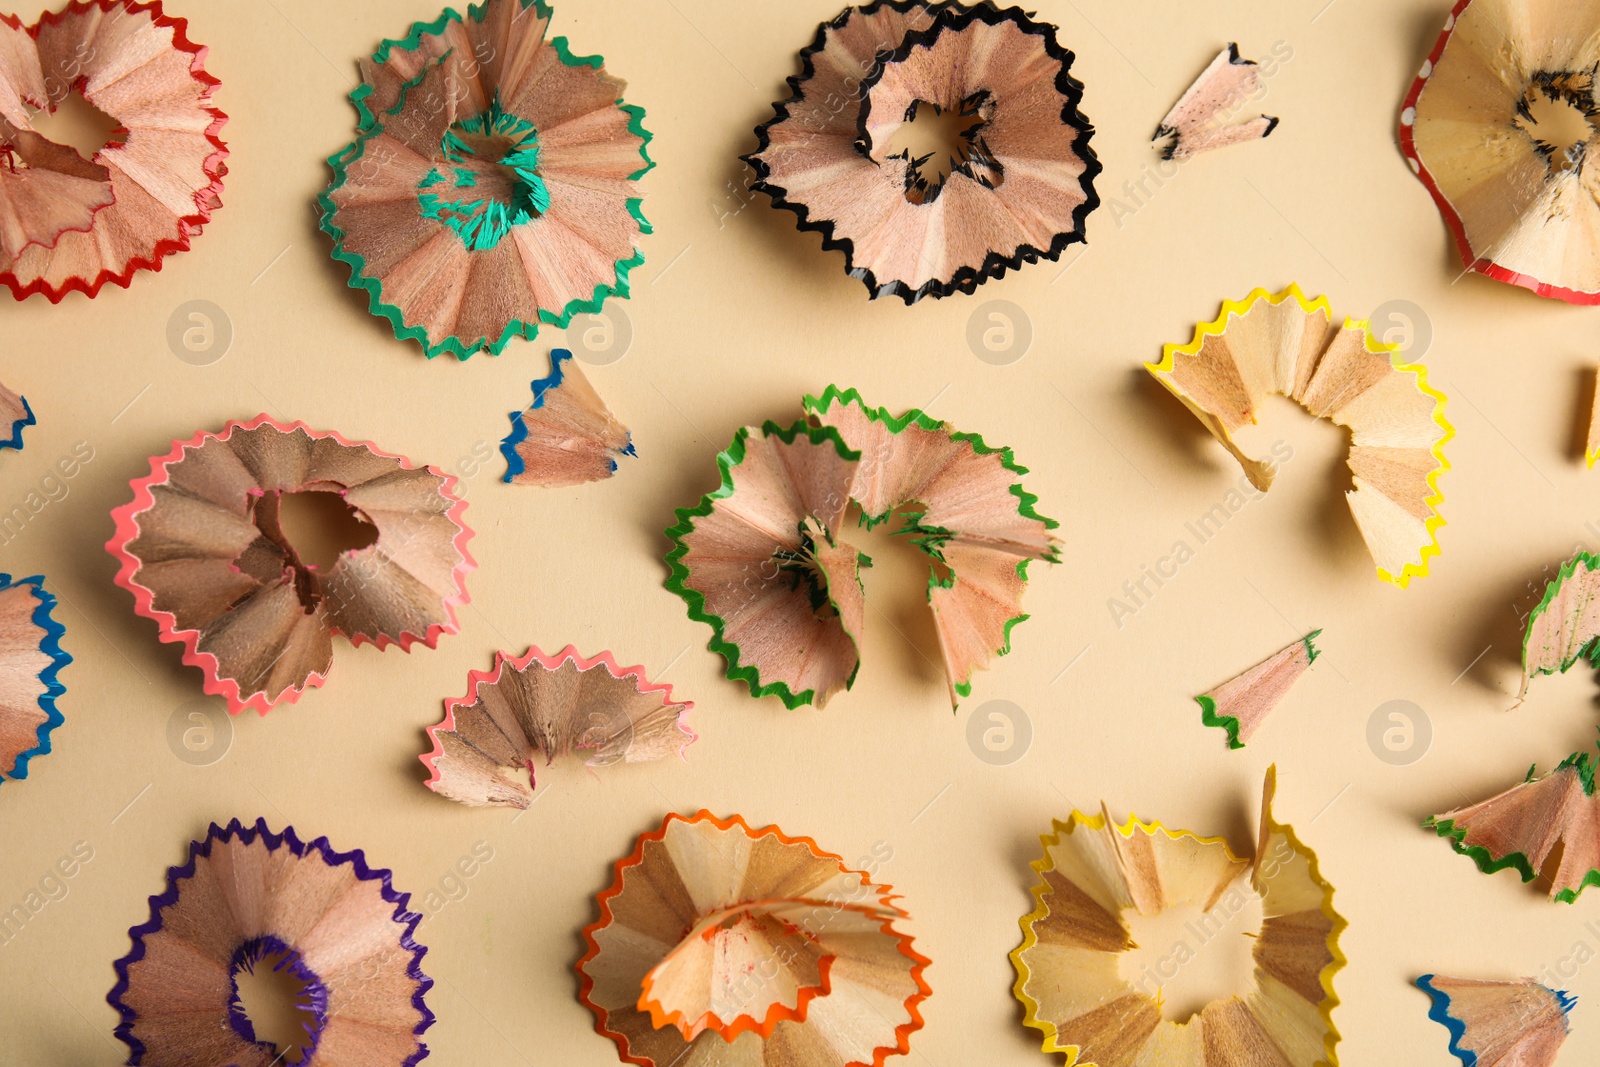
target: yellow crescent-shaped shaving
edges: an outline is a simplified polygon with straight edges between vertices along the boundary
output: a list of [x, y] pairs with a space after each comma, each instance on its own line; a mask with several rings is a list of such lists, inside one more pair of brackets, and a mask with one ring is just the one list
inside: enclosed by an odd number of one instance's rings
[[1429, 558], [1438, 554], [1437, 530], [1445, 521], [1437, 510], [1443, 499], [1437, 480], [1450, 467], [1442, 451], [1455, 432], [1444, 416], [1445, 396], [1428, 385], [1425, 367], [1398, 359], [1399, 346], [1378, 340], [1367, 321], [1347, 319], [1335, 327], [1326, 297], [1308, 299], [1296, 285], [1274, 295], [1258, 288], [1241, 301], [1226, 301], [1217, 320], [1198, 325], [1189, 344], [1165, 346], [1162, 360], [1146, 368], [1179, 398], [1238, 461], [1255, 488], [1266, 492], [1276, 471], [1272, 461], [1251, 458], [1235, 442], [1232, 434], [1255, 422], [1260, 402], [1275, 392], [1296, 401], [1315, 417], [1325, 418], [1351, 431], [1349, 464], [1356, 485], [1346, 498], [1381, 578], [1404, 588], [1413, 576], [1427, 576]]

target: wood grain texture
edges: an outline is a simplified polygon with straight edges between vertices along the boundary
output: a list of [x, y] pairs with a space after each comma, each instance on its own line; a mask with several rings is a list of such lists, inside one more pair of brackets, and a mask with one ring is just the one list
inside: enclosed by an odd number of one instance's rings
[[1445, 397], [1428, 385], [1425, 367], [1398, 361], [1396, 347], [1379, 342], [1365, 321], [1348, 320], [1335, 327], [1326, 297], [1308, 300], [1295, 285], [1276, 295], [1257, 288], [1242, 301], [1225, 301], [1218, 319], [1198, 326], [1191, 343], [1165, 345], [1162, 361], [1146, 368], [1189, 408], [1239, 463], [1256, 490], [1269, 491], [1277, 471], [1274, 460], [1249, 457], [1234, 440], [1233, 434], [1256, 421], [1261, 403], [1272, 393], [1288, 396], [1316, 418], [1325, 418], [1350, 432], [1349, 465], [1356, 487], [1345, 494], [1348, 505], [1381, 577], [1402, 587], [1427, 572], [1428, 560], [1439, 552], [1436, 530], [1445, 523], [1437, 508], [1444, 499], [1436, 483], [1449, 466], [1442, 449], [1455, 433], [1444, 417]]
[[[1258, 848], [1252, 861], [1236, 858], [1223, 840], [1174, 831], [1132, 817], [1118, 825], [1104, 807], [1098, 816], [1075, 813], [1041, 838], [1046, 855], [1032, 864], [1043, 880], [1032, 889], [1038, 907], [1022, 921], [1024, 943], [1010, 954], [1018, 974], [1014, 990], [1026, 1009], [1026, 1024], [1044, 1034], [1044, 1051], [1065, 1054], [1067, 1066], [1091, 1067], [1308, 1067], [1333, 1062], [1338, 1035], [1332, 1026], [1332, 976], [1344, 963], [1337, 941], [1345, 923], [1331, 908], [1332, 890], [1320, 878], [1313, 855], [1269, 813], [1275, 781], [1269, 771]], [[1130, 912], [1148, 916], [1182, 905], [1209, 913], [1227, 895], [1253, 891], [1263, 902], [1263, 924], [1254, 946], [1255, 988], [1247, 994], [1213, 1001], [1186, 1020], [1164, 1019], [1159, 991], [1132, 984], [1119, 972], [1118, 957], [1134, 947], [1124, 915]]]
[[551, 765], [557, 758], [582, 757], [590, 768], [658, 760], [683, 753], [696, 736], [686, 723], [692, 703], [671, 700], [671, 686], [651, 684], [641, 667], [620, 667], [608, 651], [587, 659], [570, 646], [551, 656], [532, 647], [520, 658], [497, 652], [492, 672], [471, 672], [467, 696], [447, 701], [445, 719], [427, 730], [435, 747], [420, 759], [430, 769], [429, 789], [470, 806], [497, 805], [527, 808], [534, 799], [536, 764]]
[[54, 709], [54, 696], [62, 691], [55, 678], [61, 662], [53, 633], [38, 621], [40, 610], [50, 603], [35, 582], [14, 582], [9, 575], [0, 574], [0, 776], [25, 776], [27, 763], [24, 754], [47, 752], [50, 727], [61, 719]]
[[1263, 91], [1259, 65], [1240, 56], [1237, 44], [1231, 44], [1214, 58], [1178, 100], [1159, 125], [1154, 140], [1169, 139], [1162, 153], [1164, 158], [1181, 161], [1203, 152], [1267, 137], [1277, 127], [1278, 119], [1258, 114], [1237, 122], [1238, 112]]
[[1551, 1067], [1569, 1032], [1568, 1016], [1576, 999], [1526, 978], [1510, 980], [1487, 980], [1428, 975], [1416, 981], [1433, 1001], [1430, 1017], [1444, 1025], [1450, 1033], [1450, 1051], [1469, 1067]]
[[906, 917], [888, 886], [879, 885], [806, 839], [789, 838], [773, 827], [754, 830], [736, 816], [724, 821], [702, 811], [691, 817], [670, 814], [660, 829], [642, 836], [633, 854], [617, 863], [615, 882], [599, 896], [601, 916], [583, 932], [589, 949], [578, 964], [584, 1002], [595, 1013], [597, 1031], [615, 1041], [624, 1059], [647, 1067], [741, 1065], [762, 1067], [881, 1067], [887, 1058], [908, 1052], [910, 1036], [922, 1026], [918, 1006], [930, 991], [920, 975], [928, 962], [894, 924]]
[[[227, 117], [210, 103], [217, 81], [203, 69], [206, 49], [187, 40], [185, 20], [166, 17], [160, 4], [139, 4], [117, 0], [88, 0], [47, 15], [24, 33], [15, 17], [0, 18], [0, 153], [7, 163], [0, 167], [0, 279], [18, 299], [41, 292], [53, 303], [74, 289], [92, 296], [107, 282], [126, 287], [137, 270], [158, 269], [165, 255], [186, 249], [219, 205], [227, 151], [218, 135]], [[88, 160], [33, 133], [23, 104], [52, 111], [73, 90], [116, 122], [119, 135]]]
[[[479, 349], [498, 353], [514, 335], [532, 336], [542, 322], [565, 326], [578, 311], [597, 311], [606, 295], [627, 295], [629, 270], [642, 261], [635, 241], [650, 230], [639, 211], [639, 178], [650, 166], [640, 111], [621, 102], [625, 83], [607, 73], [599, 59], [573, 56], [564, 37], [547, 38], [549, 10], [528, 0], [488, 0], [462, 16], [451, 11], [431, 24], [417, 24], [404, 40], [386, 42], [361, 68], [363, 87], [354, 98], [362, 119], [356, 142], [331, 159], [336, 177], [323, 198], [323, 228], [336, 239], [335, 256], [351, 267], [351, 285], [368, 290], [373, 311], [390, 319], [398, 335], [417, 339], [430, 356], [447, 351], [463, 360]], [[498, 150], [476, 165], [452, 152], [452, 136], [489, 116], [504, 115], [532, 127], [543, 209], [525, 211], [483, 248], [421, 208], [419, 190], [441, 195], [443, 177], [452, 174], [471, 191], [452, 195], [463, 204], [490, 196], [503, 174]], [[492, 173], [481, 180], [461, 173], [462, 164]], [[490, 137], [476, 140], [486, 150], [511, 147]]]
[[276, 835], [260, 820], [248, 828], [236, 820], [224, 828], [213, 824], [206, 839], [191, 843], [187, 864], [170, 869], [165, 890], [150, 899], [151, 918], [130, 932], [135, 947], [114, 965], [119, 978], [108, 999], [121, 1018], [116, 1034], [129, 1045], [132, 1061], [148, 1063], [230, 1063], [246, 1067], [268, 1067], [282, 1058], [272, 1044], [257, 1041], [238, 998], [236, 975], [268, 954], [279, 956], [307, 986], [312, 1018], [306, 1037], [307, 1062], [365, 1067], [411, 1067], [428, 1054], [419, 1036], [434, 1022], [423, 996], [433, 983], [419, 969], [426, 950], [412, 939], [420, 916], [408, 910], [408, 895], [394, 890], [387, 870], [368, 867], [362, 852], [338, 853], [322, 838], [304, 843], [290, 827]]
[[619, 458], [635, 456], [629, 431], [616, 419], [567, 349], [552, 351], [552, 375], [533, 383], [534, 398], [528, 407], [511, 415], [512, 431], [500, 447], [509, 464], [503, 481], [550, 488], [572, 486], [611, 477], [617, 470]]
[[[847, 272], [863, 280], [874, 297], [896, 294], [906, 302], [964, 292], [1025, 262], [1057, 258], [1067, 245], [1083, 239], [1084, 218], [1099, 204], [1092, 185], [1100, 165], [1087, 144], [1093, 129], [1076, 108], [1083, 88], [1068, 73], [1073, 56], [1057, 42], [1055, 27], [987, 2], [973, 6], [895, 2], [849, 9], [819, 28], [814, 43], [802, 53], [803, 75], [789, 80], [794, 95], [776, 105], [774, 118], [758, 128], [759, 150], [746, 158], [757, 171], [757, 187], [798, 216], [801, 228], [823, 232], [825, 247], [845, 250]], [[923, 106], [980, 119], [963, 137], [962, 158], [937, 186], [924, 180], [908, 149], [891, 155], [888, 145], [897, 130]]]
[[[232, 422], [219, 434], [203, 433], [151, 461], [151, 475], [133, 482], [134, 500], [114, 511], [117, 532], [106, 548], [122, 562], [117, 581], [135, 595], [137, 611], [159, 622], [161, 640], [184, 643], [188, 662], [206, 671], [206, 691], [223, 694], [234, 712], [253, 706], [263, 713], [279, 700], [293, 702], [306, 687], [321, 685], [332, 663], [332, 637], [339, 633], [358, 643], [434, 646], [439, 636], [457, 631], [456, 606], [466, 602], [465, 575], [475, 566], [465, 546], [472, 533], [460, 519], [466, 503], [453, 493], [454, 478], [334, 434], [311, 431], [302, 424], [280, 424], [264, 415], [248, 423]], [[303, 561], [278, 524], [278, 501], [283, 493], [334, 492], [379, 535], [370, 546], [343, 552], [326, 572]]]
[[[1401, 143], [1415, 171], [1434, 195], [1455, 237], [1466, 268], [1556, 298], [1587, 305], [1600, 301], [1600, 177], [1590, 156], [1600, 136], [1590, 121], [1596, 113], [1594, 70], [1600, 55], [1600, 5], [1591, 0], [1575, 3], [1460, 0], [1407, 97], [1400, 119]], [[1541, 126], [1534, 109], [1547, 102], [1582, 114], [1586, 132], [1574, 144]]]

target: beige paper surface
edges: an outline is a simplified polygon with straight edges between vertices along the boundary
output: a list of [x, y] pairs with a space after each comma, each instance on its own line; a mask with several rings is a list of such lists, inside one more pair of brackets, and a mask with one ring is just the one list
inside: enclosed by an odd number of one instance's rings
[[[611, 324], [541, 334], [463, 366], [395, 340], [331, 259], [311, 204], [329, 177], [323, 158], [352, 139], [355, 59], [439, 9], [425, 0], [171, 2], [210, 51], [231, 154], [222, 207], [190, 251], [96, 299], [0, 307], [0, 379], [27, 396], [39, 418], [22, 453], [0, 453], [0, 512], [41, 505], [0, 542], [0, 570], [48, 576], [76, 663], [64, 673], [66, 722], [25, 782], [0, 785], [0, 913], [41, 905], [0, 937], [4, 1063], [120, 1064], [106, 992], [150, 895], [210, 820], [267, 818], [388, 865], [422, 910], [437, 1063], [617, 1063], [575, 995], [579, 936], [614, 862], [668, 810], [710, 809], [813, 838], [902, 891], [933, 991], [912, 1053], [919, 1063], [1044, 1064], [1009, 987], [1041, 831], [1098, 803], [1249, 846], [1262, 770], [1279, 764], [1278, 814], [1316, 850], [1349, 923], [1338, 987], [1342, 1062], [1445, 1067], [1447, 1037], [1410, 981], [1420, 973], [1535, 977], [1578, 994], [1570, 1061], [1600, 1053], [1600, 927], [1591, 893], [1565, 908], [1506, 873], [1487, 878], [1419, 825], [1423, 816], [1486, 796], [1592, 742], [1598, 721], [1590, 671], [1543, 679], [1512, 715], [1525, 584], [1582, 545], [1600, 551], [1600, 491], [1581, 463], [1580, 373], [1593, 364], [1596, 315], [1462, 272], [1442, 220], [1394, 143], [1398, 105], [1444, 20], [1445, 4], [1415, 0], [1126, 6], [1047, 0], [1035, 6], [1074, 51], [1104, 172], [1086, 246], [944, 301], [872, 303], [816, 238], [745, 190], [741, 154], [834, 1], [560, 0], [553, 24], [579, 54], [602, 53], [655, 134], [643, 210], [654, 226], [629, 301], [607, 303]], [[1014, 449], [1043, 513], [1062, 520], [1063, 564], [1035, 567], [1012, 646], [951, 717], [915, 549], [869, 534], [867, 641], [856, 687], [820, 712], [749, 700], [662, 581], [671, 514], [714, 486], [714, 455], [743, 423], [797, 416], [802, 395], [835, 381], [897, 410], [914, 406]], [[200, 679], [112, 582], [109, 512], [170, 441], [266, 410], [460, 473], [477, 562], [460, 634], [409, 654], [339, 645], [329, 684], [266, 717], [238, 717], [223, 758], [206, 766]], [[1340, 433], [1282, 402], [1247, 443], [1253, 454], [1289, 453], [1270, 495], [1251, 495], [1235, 464], [1141, 367], [1231, 298], [1294, 281], [1353, 315], [1405, 300], [1428, 316], [1430, 380], [1451, 399], [1442, 555], [1404, 592], [1377, 579], [1347, 510]], [[551, 768], [527, 813], [467, 810], [424, 789], [425, 728], [496, 651], [571, 644], [637, 663], [696, 707], [688, 763]], [[606, 482], [555, 492], [500, 485], [499, 442], [554, 345], [600, 350], [631, 334], [622, 358], [583, 369], [634, 438], [640, 454]], [[1272, 70], [1260, 109], [1283, 118], [1273, 137], [1156, 171], [1155, 123], [1228, 40]], [[1226, 752], [1191, 697], [1317, 626], [1325, 654], [1244, 752]], [[232, 327], [226, 355], [181, 348], [192, 300], [212, 303]], [[1406, 766], [1382, 742], [1400, 743], [1416, 708], [1431, 725], [1431, 749]], [[81, 441], [94, 456], [69, 480], [50, 473]], [[51, 872], [82, 841], [94, 856], [68, 879]], [[1030, 346], [1007, 364], [1007, 331]]]

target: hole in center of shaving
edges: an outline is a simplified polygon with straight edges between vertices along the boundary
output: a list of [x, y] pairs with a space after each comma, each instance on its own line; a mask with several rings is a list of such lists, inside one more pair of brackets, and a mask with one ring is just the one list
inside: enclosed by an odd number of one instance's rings
[[1174, 905], [1156, 916], [1143, 916], [1130, 909], [1123, 917], [1137, 946], [1119, 958], [1120, 976], [1143, 995], [1162, 999], [1163, 1018], [1181, 1024], [1215, 1001], [1248, 994], [1254, 987], [1253, 950], [1263, 919], [1260, 897], [1242, 880], [1235, 882], [1208, 913], [1191, 904]]
[[919, 98], [909, 106], [905, 120], [890, 138], [884, 149], [885, 159], [903, 155], [908, 159], [905, 195], [909, 203], [922, 204], [935, 199], [953, 172], [963, 170], [992, 186], [999, 184], [999, 171], [986, 165], [990, 162], [980, 134], [987, 121], [979, 114], [975, 101], [964, 102], [961, 107], [947, 110]]
[[867, 639], [875, 649], [892, 649], [901, 660], [901, 668], [917, 676], [933, 680], [942, 677], [942, 652], [933, 613], [929, 607], [929, 580], [948, 584], [951, 572], [936, 553], [942, 536], [923, 531], [918, 524], [926, 509], [921, 503], [906, 503], [876, 523], [861, 522], [860, 506], [852, 503], [842, 526], [849, 541], [872, 560], [872, 568], [863, 568], [861, 577], [870, 606], [867, 613], [868, 627], [889, 623], [882, 640]]
[[1546, 74], [1537, 75], [1526, 91], [1514, 121], [1534, 142], [1553, 174], [1580, 170], [1596, 134], [1593, 118], [1596, 110], [1593, 98], [1592, 74]]
[[471, 251], [493, 249], [515, 227], [538, 217], [549, 208], [549, 190], [537, 172], [540, 152], [536, 129], [531, 123], [502, 109], [497, 100], [485, 113], [452, 124], [441, 141], [441, 157], [417, 186], [422, 215], [449, 226]]
[[800, 525], [800, 546], [793, 550], [781, 550], [774, 555], [773, 562], [781, 577], [785, 576], [797, 588], [803, 586], [808, 590], [812, 612], [825, 616], [835, 613], [827, 592], [828, 577], [817, 558], [818, 544], [827, 544], [827, 534], [822, 523], [813, 518], [807, 518]]
[[124, 144], [126, 133], [117, 121], [88, 101], [78, 91], [71, 91], [52, 109], [29, 112], [29, 123], [35, 133], [56, 144], [73, 149], [86, 161], [91, 161], [104, 147]]
[[302, 956], [274, 937], [249, 940], [235, 952], [231, 973], [233, 992], [229, 1008], [229, 1023], [243, 1040], [270, 1046], [276, 1057], [273, 1063], [293, 1065], [307, 1062], [316, 1046], [327, 1014], [328, 994], [320, 979], [305, 964]]
[[303, 564], [311, 569], [326, 573], [343, 553], [358, 551], [375, 543], [379, 532], [336, 492], [314, 490], [281, 494], [279, 501], [278, 522], [283, 535]]

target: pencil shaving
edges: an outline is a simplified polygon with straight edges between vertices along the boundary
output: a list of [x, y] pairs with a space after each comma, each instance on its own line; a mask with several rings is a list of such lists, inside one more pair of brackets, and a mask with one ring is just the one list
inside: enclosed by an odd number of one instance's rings
[[1443, 449], [1455, 432], [1444, 416], [1446, 398], [1427, 384], [1426, 368], [1397, 359], [1398, 346], [1380, 343], [1366, 321], [1348, 319], [1336, 328], [1326, 298], [1307, 299], [1296, 285], [1274, 295], [1258, 288], [1241, 301], [1225, 301], [1218, 319], [1198, 326], [1191, 343], [1165, 345], [1162, 361], [1146, 366], [1239, 462], [1253, 487], [1269, 491], [1276, 472], [1272, 462], [1252, 458], [1235, 442], [1233, 434], [1256, 422], [1259, 406], [1274, 392], [1294, 400], [1315, 417], [1326, 418], [1351, 432], [1348, 462], [1356, 486], [1345, 497], [1381, 578], [1399, 586], [1427, 574], [1429, 560], [1438, 554], [1437, 529], [1445, 524], [1437, 509], [1444, 499], [1437, 482], [1449, 467]]
[[[159, 270], [166, 255], [186, 250], [219, 206], [227, 149], [218, 136], [227, 116], [211, 103], [218, 81], [203, 68], [207, 50], [186, 38], [186, 20], [166, 16], [160, 4], [128, 0], [76, 0], [25, 28], [15, 16], [0, 15], [0, 280], [18, 300], [39, 292], [54, 304], [74, 290], [93, 298], [107, 282], [126, 288], [139, 270]], [[110, 139], [87, 160], [70, 147], [49, 141], [33, 128], [35, 113], [53, 112], [75, 92], [115, 123]]]
[[607, 297], [628, 295], [630, 271], [644, 261], [634, 242], [650, 228], [642, 213], [638, 180], [650, 167], [642, 110], [621, 100], [625, 83], [607, 73], [599, 56], [574, 56], [564, 37], [546, 37], [553, 12], [542, 0], [486, 0], [463, 16], [449, 9], [435, 22], [415, 24], [405, 39], [385, 42], [361, 67], [362, 85], [351, 95], [360, 115], [357, 141], [328, 159], [335, 178], [322, 197], [322, 227], [334, 240], [334, 257], [350, 267], [350, 286], [367, 291], [371, 312], [388, 320], [397, 337], [418, 341], [430, 358], [444, 352], [464, 360], [478, 350], [498, 354], [513, 337], [533, 337], [542, 323], [565, 328], [576, 314], [598, 312]]
[[[471, 672], [468, 695], [446, 702], [445, 719], [428, 730], [435, 747], [420, 758], [430, 772], [429, 789], [471, 806], [496, 805], [526, 808], [532, 803], [537, 762], [547, 766], [562, 757], [583, 757], [590, 768], [662, 759], [682, 752], [697, 738], [686, 722], [691, 703], [672, 701], [670, 686], [649, 683], [642, 667], [621, 668], [608, 651], [587, 659], [570, 646], [552, 656], [532, 647], [520, 658], [497, 653], [493, 672]], [[529, 779], [524, 783], [519, 772], [525, 769]]]
[[51, 752], [51, 734], [65, 721], [56, 701], [66, 691], [58, 675], [73, 659], [59, 644], [65, 628], [53, 617], [57, 599], [45, 589], [43, 577], [15, 578], [0, 571], [0, 782], [27, 778], [31, 760]]
[[[771, 196], [774, 206], [795, 213], [799, 229], [822, 233], [823, 249], [844, 251], [847, 273], [865, 283], [872, 297], [897, 296], [906, 303], [963, 292], [1026, 263], [1057, 259], [1070, 244], [1084, 240], [1086, 216], [1100, 203], [1092, 184], [1101, 167], [1089, 145], [1093, 127], [1078, 109], [1083, 86], [1070, 75], [1073, 54], [1058, 43], [1055, 26], [1035, 21], [1018, 8], [1000, 8], [987, 0], [973, 5], [879, 0], [825, 22], [801, 56], [802, 74], [788, 79], [792, 96], [774, 105], [774, 117], [756, 129], [758, 149], [744, 158], [757, 173], [753, 187]], [[910, 146], [897, 148], [900, 128], [924, 115], [958, 115], [966, 126], [949, 150], [913, 156]], [[949, 154], [950, 172], [942, 174], [940, 154]]]
[[1501, 981], [1491, 981], [1424, 975], [1415, 982], [1432, 1000], [1428, 1017], [1446, 1027], [1450, 1035], [1449, 1051], [1466, 1067], [1551, 1067], [1570, 1030], [1568, 1017], [1577, 1000], [1566, 993], [1548, 988], [1529, 978]]
[[1019, 608], [1029, 562], [1058, 560], [1056, 521], [1039, 514], [1019, 478], [1027, 472], [1006, 448], [991, 447], [975, 434], [961, 433], [915, 409], [900, 416], [866, 405], [858, 393], [830, 386], [821, 396], [804, 399], [808, 419], [785, 428], [773, 423], [743, 429], [718, 459], [722, 485], [693, 508], [680, 508], [672, 529], [668, 587], [688, 601], [691, 617], [713, 626], [712, 648], [728, 661], [728, 677], [748, 683], [753, 696], [777, 695], [791, 708], [814, 702], [819, 706], [852, 683], [859, 665], [865, 601], [858, 572], [871, 562], [841, 537], [841, 525], [852, 504], [860, 508], [859, 522], [869, 528], [892, 520], [929, 560], [928, 598], [937, 631], [952, 705], [971, 692], [973, 675], [1009, 650], [1011, 629], [1027, 617]]
[[186, 864], [168, 869], [166, 889], [150, 898], [150, 919], [129, 931], [133, 949], [114, 964], [119, 980], [106, 998], [120, 1016], [115, 1034], [129, 1046], [129, 1062], [153, 1065], [227, 1063], [242, 1067], [274, 1067], [288, 1052], [258, 1038], [239, 996], [238, 975], [264, 964], [289, 973], [298, 981], [305, 1029], [298, 1063], [413, 1067], [429, 1053], [420, 1036], [435, 1020], [424, 999], [433, 982], [419, 969], [426, 950], [413, 939], [421, 916], [408, 908], [409, 895], [393, 888], [390, 871], [369, 866], [362, 851], [336, 852], [323, 836], [305, 843], [290, 826], [275, 834], [259, 818], [252, 827], [233, 820], [224, 828], [213, 823], [205, 840], [191, 842]]
[[23, 432], [25, 428], [36, 424], [36, 418], [25, 398], [7, 388], [0, 382], [0, 451], [10, 449], [19, 451], [24, 447]]
[[606, 479], [617, 472], [619, 459], [637, 455], [629, 432], [612, 414], [567, 350], [553, 349], [551, 375], [532, 383], [533, 399], [528, 408], [510, 414], [512, 430], [500, 445], [507, 464], [503, 482], [548, 487], [564, 487]]
[[[1022, 920], [1024, 943], [1010, 954], [1018, 976], [1013, 990], [1025, 1008], [1025, 1025], [1043, 1033], [1045, 1052], [1065, 1054], [1067, 1067], [1114, 1064], [1202, 1067], [1220, 1063], [1270, 1063], [1301, 1067], [1337, 1063], [1333, 978], [1346, 962], [1338, 943], [1346, 922], [1332, 907], [1333, 888], [1320, 875], [1315, 855], [1270, 814], [1277, 774], [1268, 768], [1256, 854], [1250, 861], [1235, 856], [1222, 838], [1204, 838], [1131, 817], [1120, 826], [1105, 812], [1092, 816], [1077, 812], [1041, 839], [1046, 855], [1032, 864], [1043, 880], [1032, 889], [1038, 908]], [[1247, 891], [1260, 897], [1264, 918], [1254, 944], [1255, 988], [1245, 996], [1215, 1000], [1183, 1023], [1164, 1018], [1160, 994], [1137, 988], [1119, 973], [1118, 957], [1134, 947], [1125, 914], [1154, 915], [1181, 904], [1209, 911]]]
[[1600, 50], [1600, 4], [1560, 0], [1459, 0], [1402, 105], [1399, 129], [1401, 147], [1411, 167], [1431, 193], [1454, 238], [1465, 269], [1569, 303], [1600, 303], [1600, 188], [1596, 181], [1596, 73]]
[[1565, 672], [1581, 659], [1593, 666], [1600, 666], [1600, 598], [1600, 557], [1580, 550], [1574, 557], [1564, 563], [1546, 585], [1540, 601], [1529, 613], [1522, 651], [1522, 682], [1518, 701], [1526, 698], [1533, 679], [1539, 676]]
[[1549, 899], [1572, 904], [1586, 886], [1600, 884], [1600, 803], [1595, 790], [1595, 754], [1575, 752], [1550, 772], [1536, 778], [1532, 767], [1522, 782], [1487, 800], [1428, 818], [1424, 825], [1450, 841], [1457, 852], [1472, 859], [1484, 874], [1513, 869], [1526, 884], [1541, 876], [1554, 851], [1561, 849], [1560, 864], [1550, 880]]
[[1593, 469], [1597, 460], [1600, 460], [1600, 372], [1591, 372], [1591, 380], [1594, 384], [1591, 398], [1588, 428], [1584, 452], [1586, 468]]
[[[440, 635], [457, 633], [456, 609], [468, 601], [464, 578], [476, 566], [465, 547], [472, 534], [461, 519], [467, 504], [454, 493], [455, 479], [364, 443], [261, 416], [247, 422], [230, 422], [220, 434], [200, 433], [151, 461], [151, 474], [133, 481], [134, 500], [113, 510], [116, 532], [105, 547], [121, 563], [116, 581], [134, 595], [136, 612], [157, 622], [161, 641], [183, 644], [185, 662], [204, 671], [206, 692], [224, 696], [234, 714], [253, 707], [263, 714], [280, 701], [293, 702], [308, 688], [322, 685], [332, 662], [332, 636], [342, 634], [356, 644], [434, 647]], [[343, 551], [326, 571], [307, 563], [281, 529], [282, 496], [303, 492], [333, 493], [376, 534], [370, 545]]]
[[1231, 749], [1243, 748], [1297, 680], [1309, 669], [1320, 653], [1313, 642], [1322, 632], [1316, 630], [1238, 676], [1195, 698], [1201, 709], [1204, 724], [1226, 730]]
[[1246, 101], [1259, 97], [1263, 88], [1259, 67], [1255, 62], [1241, 58], [1237, 44], [1233, 43], [1219, 53], [1161, 121], [1153, 140], [1166, 142], [1162, 149], [1162, 158], [1180, 161], [1210, 150], [1268, 137], [1276, 128], [1279, 120], [1275, 117], [1260, 115], [1236, 122], [1236, 115]]
[[659, 829], [641, 836], [632, 854], [617, 862], [614, 883], [598, 897], [600, 917], [583, 932], [588, 949], [577, 966], [581, 979], [580, 1000], [595, 1014], [597, 1031], [615, 1042], [624, 1061], [651, 1067], [710, 1067], [733, 1062], [771, 1067], [881, 1067], [889, 1057], [908, 1053], [911, 1035], [923, 1025], [918, 1007], [930, 992], [921, 974], [929, 963], [895, 925], [907, 917], [887, 885], [880, 885], [806, 838], [790, 838], [774, 827], [753, 830], [739, 815], [723, 821], [703, 810], [693, 816], [669, 815]]

